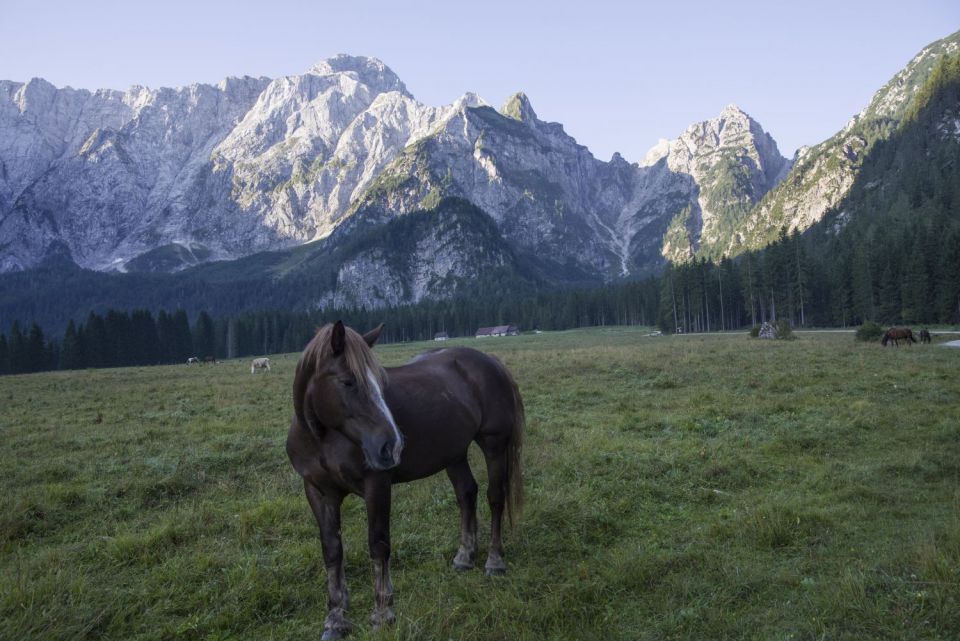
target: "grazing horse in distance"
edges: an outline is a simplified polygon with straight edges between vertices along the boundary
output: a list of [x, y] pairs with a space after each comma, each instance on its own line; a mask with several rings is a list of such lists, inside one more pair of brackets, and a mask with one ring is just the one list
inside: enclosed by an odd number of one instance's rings
[[910, 328], [902, 327], [892, 327], [886, 331], [881, 340], [882, 346], [887, 346], [890, 341], [893, 341], [895, 346], [899, 346], [899, 340], [905, 340], [910, 341], [906, 344], [917, 343]]
[[213, 356], [205, 356], [203, 360], [204, 364], [205, 363], [217, 364], [218, 363], [217, 359]]
[[328, 590], [328, 612], [321, 641], [340, 639], [352, 628], [347, 616], [348, 599], [341, 534], [341, 505], [347, 493], [362, 497], [366, 505], [369, 553], [374, 565], [374, 609], [370, 619], [374, 627], [394, 622], [393, 587], [389, 572], [391, 484], [417, 480], [445, 470], [453, 486], [460, 511], [460, 545], [452, 564], [458, 572], [473, 568], [477, 551], [477, 485], [466, 457], [471, 442], [477, 443], [485, 457], [489, 483], [487, 494], [491, 516], [491, 535], [485, 569], [489, 576], [506, 572], [500, 533], [505, 509], [510, 521], [522, 502], [521, 448], [525, 422], [522, 400], [516, 383], [504, 365], [494, 357], [469, 348], [440, 349], [422, 354], [401, 367], [383, 368], [371, 351], [384, 325], [362, 336], [338, 322], [321, 327], [302, 353], [297, 366], [293, 388], [294, 412], [288, 434], [286, 450], [294, 469], [303, 477], [306, 496], [320, 529]]
[[927, 329], [923, 329], [919, 331], [920, 340], [921, 344], [932, 344], [932, 337], [930, 333]]
[[199, 358], [195, 357], [189, 357], [186, 362], [188, 365], [191, 364], [200, 364], [200, 362]]
[[271, 371], [270, 362], [269, 358], [264, 357], [253, 359], [251, 366], [251, 374], [254, 374], [257, 369], [261, 369], [267, 371], [267, 372]]

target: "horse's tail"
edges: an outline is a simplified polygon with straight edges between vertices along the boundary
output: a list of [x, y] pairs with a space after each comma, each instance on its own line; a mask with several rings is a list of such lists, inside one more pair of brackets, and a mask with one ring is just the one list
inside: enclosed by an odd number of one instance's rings
[[883, 336], [881, 340], [881, 344], [885, 347], [887, 345], [889, 338], [889, 332], [886, 332]]
[[917, 342], [915, 338], [914, 337], [912, 330], [908, 329], [907, 328], [907, 333], [908, 337], [911, 341], [911, 342], [915, 343]]
[[514, 403], [514, 422], [513, 429], [508, 447], [506, 507], [508, 522], [512, 528], [515, 513], [518, 518], [522, 510], [524, 499], [524, 488], [522, 466], [522, 450], [525, 428], [525, 413], [523, 401], [517, 383], [508, 371], [508, 378], [512, 388]]

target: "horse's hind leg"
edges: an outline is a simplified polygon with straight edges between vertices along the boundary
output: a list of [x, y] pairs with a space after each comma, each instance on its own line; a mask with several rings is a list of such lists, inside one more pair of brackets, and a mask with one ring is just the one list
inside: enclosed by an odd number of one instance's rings
[[458, 551], [453, 561], [454, 568], [458, 571], [465, 571], [474, 568], [477, 549], [477, 525], [476, 506], [478, 487], [466, 458], [453, 464], [446, 469], [447, 474], [453, 486], [460, 511], [460, 542]]
[[485, 569], [486, 575], [501, 575], [506, 573], [506, 564], [503, 557], [504, 550], [502, 544], [501, 530], [506, 498], [508, 466], [508, 439], [504, 437], [481, 437], [478, 442], [485, 456], [488, 473], [488, 483], [487, 496], [491, 514], [491, 537]]
[[345, 616], [349, 601], [349, 594], [345, 578], [342, 540], [341, 539], [341, 507], [343, 495], [337, 492], [323, 491], [304, 480], [306, 496], [320, 528], [322, 546], [327, 575], [328, 591], [328, 614], [324, 623], [324, 630], [321, 641], [334, 641], [342, 638], [350, 631], [352, 626]]

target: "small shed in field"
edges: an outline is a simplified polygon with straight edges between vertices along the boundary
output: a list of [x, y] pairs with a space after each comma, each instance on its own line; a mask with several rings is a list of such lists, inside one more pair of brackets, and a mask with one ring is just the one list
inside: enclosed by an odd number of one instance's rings
[[475, 335], [476, 338], [507, 336], [516, 336], [520, 333], [519, 328], [515, 325], [499, 325], [501, 326], [483, 327], [478, 329]]

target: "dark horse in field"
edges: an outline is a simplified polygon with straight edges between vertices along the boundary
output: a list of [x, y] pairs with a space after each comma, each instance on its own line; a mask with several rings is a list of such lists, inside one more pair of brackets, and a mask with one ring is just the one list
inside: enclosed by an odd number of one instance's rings
[[893, 341], [895, 346], [899, 346], [899, 340], [905, 340], [909, 341], [908, 344], [917, 342], [911, 329], [904, 327], [892, 327], [886, 331], [881, 340], [882, 346], [887, 346], [890, 341]]
[[932, 337], [930, 333], [927, 329], [923, 329], [919, 331], [920, 340], [921, 344], [930, 344], [932, 341]]
[[370, 620], [374, 626], [393, 622], [393, 588], [389, 573], [391, 484], [421, 479], [444, 469], [453, 485], [460, 511], [460, 544], [452, 565], [458, 570], [472, 569], [477, 551], [477, 485], [467, 461], [469, 443], [476, 442], [485, 456], [489, 481], [487, 495], [491, 513], [491, 538], [485, 568], [488, 575], [506, 572], [500, 531], [505, 508], [510, 519], [522, 502], [522, 476], [520, 455], [524, 428], [524, 409], [517, 385], [503, 364], [491, 356], [469, 348], [442, 349], [421, 354], [401, 367], [383, 368], [370, 350], [380, 335], [382, 325], [362, 337], [338, 321], [320, 328], [298, 361], [293, 390], [294, 412], [287, 440], [287, 452], [295, 470], [303, 477], [306, 495], [320, 529], [328, 587], [328, 613], [324, 625], [323, 641], [342, 638], [352, 627], [346, 617], [348, 599], [341, 534], [341, 503], [350, 492], [364, 499], [367, 511], [369, 552], [374, 564], [375, 606]]

